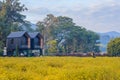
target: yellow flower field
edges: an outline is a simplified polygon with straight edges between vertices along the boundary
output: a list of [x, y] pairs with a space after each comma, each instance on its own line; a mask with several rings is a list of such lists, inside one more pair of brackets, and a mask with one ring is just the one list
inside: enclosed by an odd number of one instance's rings
[[14, 58], [2, 57], [0, 59], [0, 80], [120, 80], [120, 58], [116, 57], [117, 58], [109, 57], [99, 57], [95, 58], [89, 57], [85, 58], [77, 57], [42, 57], [26, 58], [22, 57], [18, 58]]

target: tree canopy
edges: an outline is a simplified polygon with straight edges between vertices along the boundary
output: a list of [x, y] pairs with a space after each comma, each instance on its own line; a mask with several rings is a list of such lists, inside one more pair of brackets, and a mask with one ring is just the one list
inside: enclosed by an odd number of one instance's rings
[[26, 15], [22, 15], [21, 12], [25, 10], [27, 10], [27, 9], [24, 4], [23, 6], [19, 1], [20, 0], [5, 0], [1, 2], [0, 3], [0, 43], [3, 43], [1, 44], [0, 44], [0, 48], [4, 49], [3, 48], [4, 45], [5, 47], [5, 43], [7, 35], [12, 31], [17, 31], [22, 30], [22, 27], [18, 26], [21, 24], [19, 23], [24, 23], [25, 21], [24, 22], [25, 16]]
[[[63, 53], [80, 52], [89, 52], [93, 51], [95, 52], [99, 52], [99, 48], [100, 47], [96, 46], [96, 40], [100, 39], [99, 38], [99, 37], [95, 32], [87, 30], [81, 26], [75, 26], [77, 25], [73, 22], [72, 18], [67, 17], [63, 16], [61, 16], [55, 17], [55, 16], [51, 14], [48, 16], [47, 14], [47, 16], [43, 21], [39, 21], [37, 24], [38, 28], [37, 26], [37, 31], [41, 31], [43, 33], [44, 37], [47, 37], [47, 39], [45, 39], [45, 43], [46, 43], [50, 43], [53, 40], [56, 40], [57, 41], [56, 46], [57, 46], [56, 53]], [[53, 48], [51, 47], [48, 47], [51, 45], [49, 44], [49, 46], [46, 44], [45, 47], [47, 52], [49, 53], [51, 53], [50, 50]], [[44, 20], [47, 19], [48, 21], [48, 22]], [[49, 52], [47, 51], [48, 50], [49, 50]], [[50, 48], [51, 48], [51, 49], [48, 49]]]
[[107, 48], [107, 53], [111, 55], [112, 56], [120, 56], [120, 38], [116, 38], [112, 40], [108, 43]]

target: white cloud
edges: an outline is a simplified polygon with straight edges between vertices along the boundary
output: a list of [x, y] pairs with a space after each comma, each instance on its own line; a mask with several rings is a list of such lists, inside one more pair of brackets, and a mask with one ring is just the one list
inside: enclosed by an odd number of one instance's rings
[[[44, 19], [46, 15], [50, 13], [55, 15], [56, 16], [67, 16], [73, 18], [73, 19], [77, 24], [78, 25], [86, 27], [88, 29], [99, 32], [106, 32], [114, 30], [115, 31], [119, 31], [120, 33], [120, 22], [119, 24], [120, 18], [120, 14], [119, 16], [120, 10], [120, 3], [119, 5], [118, 0], [100, 0], [102, 1], [96, 0], [91, 0], [95, 2], [94, 3], [90, 3], [89, 1], [89, 5], [84, 6], [79, 0], [79, 3], [76, 3], [72, 5], [71, 3], [69, 6], [69, 4], [64, 5], [60, 4], [51, 6], [49, 5], [37, 5], [30, 8], [29, 7], [29, 11], [24, 13], [25, 14], [27, 15], [27, 20], [31, 20], [29, 21], [36, 23], [38, 21]], [[45, 0], [46, 2], [49, 0]], [[61, 2], [63, 3], [65, 4], [65, 2]], [[55, 0], [53, 0], [54, 3]], [[88, 4], [88, 2], [85, 3]], [[48, 4], [47, 2], [46, 4]]]

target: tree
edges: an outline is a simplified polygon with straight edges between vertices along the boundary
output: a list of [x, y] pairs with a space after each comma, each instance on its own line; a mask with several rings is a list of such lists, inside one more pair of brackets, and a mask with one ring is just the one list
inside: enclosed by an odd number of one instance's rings
[[5, 0], [7, 1], [3, 2], [3, 6], [7, 7], [6, 8], [6, 14], [7, 20], [6, 18], [6, 23], [10, 23], [17, 22], [24, 23], [25, 15], [21, 15], [23, 14], [19, 13], [28, 9], [24, 6], [26, 5], [20, 5], [22, 4], [18, 1], [20, 0]]
[[64, 17], [60, 16], [56, 18], [58, 18], [58, 24], [59, 22], [58, 26], [55, 31], [52, 31], [56, 34], [56, 38], [60, 40], [57, 41], [59, 41], [58, 43], [62, 41], [62, 39], [65, 39], [65, 43], [64, 46], [65, 52], [89, 52], [93, 51], [95, 52], [99, 52], [99, 47], [94, 45], [96, 44], [96, 40], [98, 40], [99, 38], [99, 37], [95, 32], [87, 30], [81, 26], [76, 26], [72, 19], [68, 17]]
[[[67, 54], [73, 52], [90, 52], [94, 51], [95, 52], [99, 52], [99, 47], [96, 46], [96, 41], [97, 39], [98, 41], [99, 37], [95, 32], [87, 30], [84, 28], [80, 26], [76, 26], [76, 25], [73, 21], [73, 19], [68, 17], [62, 16], [55, 17], [55, 16], [50, 14], [43, 20], [45, 21], [40, 21], [36, 24], [38, 25], [37, 30], [42, 32], [44, 36], [45, 42], [45, 43], [52, 42], [54, 40], [56, 40], [57, 41], [56, 46], [58, 53], [65, 53]], [[46, 45], [46, 50], [50, 50], [51, 48]]]
[[43, 36], [44, 34], [44, 29], [45, 27], [44, 22], [40, 21], [36, 23], [37, 26], [36, 31], [42, 32], [41, 33]]
[[[0, 44], [3, 49], [3, 43], [5, 44], [5, 37], [6, 37], [8, 33], [10, 28], [6, 26], [8, 26], [6, 23], [6, 8], [2, 3], [2, 6], [0, 12], [0, 40], [2, 44], [2, 45]], [[4, 46], [5, 46], [6, 45], [4, 45]]]
[[46, 43], [50, 41], [51, 40], [53, 40], [52, 32], [54, 29], [57, 22], [57, 18], [53, 15], [52, 14], [48, 14], [46, 18], [42, 21], [37, 22], [36, 26], [37, 25], [38, 26], [36, 30], [41, 32], [44, 37], [44, 46], [43, 53], [44, 55], [46, 50], [47, 52], [46, 47], [48, 47]]
[[20, 13], [23, 11], [28, 9], [24, 6], [26, 5], [20, 5], [22, 4], [18, 1], [20, 0], [6, 0], [0, 3], [0, 40], [2, 44], [3, 42], [2, 46], [0, 43], [0, 45], [2, 49], [5, 45], [7, 35], [12, 31], [17, 31], [21, 30], [21, 27], [19, 27], [19, 23], [24, 23], [25, 16]]
[[107, 48], [107, 53], [111, 55], [112, 56], [120, 56], [120, 38], [116, 38], [112, 40], [108, 43]]

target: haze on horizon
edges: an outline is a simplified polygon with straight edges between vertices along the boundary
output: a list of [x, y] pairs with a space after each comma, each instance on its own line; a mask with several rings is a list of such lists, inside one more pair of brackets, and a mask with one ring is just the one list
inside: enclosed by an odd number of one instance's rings
[[48, 14], [52, 14], [56, 16], [66, 16], [72, 18], [77, 25], [82, 26], [89, 30], [91, 30], [97, 32], [104, 32], [115, 31], [120, 32], [120, 5], [119, 0], [59, 0], [61, 1], [55, 0], [20, 0], [22, 4], [25, 4], [28, 9], [29, 10], [22, 13], [28, 16], [27, 17], [26, 20], [33, 22], [31, 23], [36, 23], [38, 21], [43, 20], [46, 16]]

